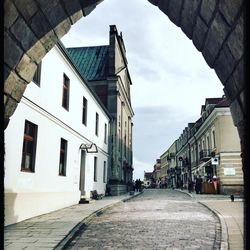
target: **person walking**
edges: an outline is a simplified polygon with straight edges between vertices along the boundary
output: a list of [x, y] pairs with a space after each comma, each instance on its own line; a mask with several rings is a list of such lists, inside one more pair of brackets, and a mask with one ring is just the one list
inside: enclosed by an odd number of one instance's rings
[[196, 190], [196, 194], [201, 194], [202, 190], [202, 179], [200, 174], [196, 179], [195, 190]]
[[190, 179], [189, 178], [188, 185], [188, 190], [190, 194], [193, 190], [193, 181]]
[[139, 178], [138, 183], [138, 191], [141, 192], [142, 190], [142, 182]]

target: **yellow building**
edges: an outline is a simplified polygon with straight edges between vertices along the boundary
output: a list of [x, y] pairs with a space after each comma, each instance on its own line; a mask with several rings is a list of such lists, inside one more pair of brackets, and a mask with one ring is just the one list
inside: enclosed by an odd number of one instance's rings
[[[225, 96], [218, 98], [206, 98], [205, 104], [201, 106], [201, 116], [195, 123], [189, 123], [180, 136], [169, 149], [164, 152], [161, 156], [161, 170], [165, 173], [161, 175], [168, 180], [171, 185], [167, 185], [176, 188], [188, 188], [188, 184], [192, 179], [193, 183], [200, 174], [203, 180], [202, 193], [238, 194], [243, 192], [243, 176], [241, 154], [240, 141], [237, 129], [233, 123], [228, 101]], [[174, 160], [170, 159], [171, 152], [175, 155]], [[170, 151], [172, 146], [172, 151]], [[165, 175], [166, 170], [167, 174]]]
[[[217, 192], [228, 194], [233, 193], [241, 193], [243, 190], [243, 178], [240, 143], [238, 132], [236, 127], [234, 126], [227, 98], [223, 97], [221, 98], [207, 98], [201, 110], [201, 115], [200, 126], [189, 141], [191, 152], [192, 175], [195, 176], [199, 174], [203, 177], [203, 182], [213, 182], [217, 177], [219, 184], [219, 188]], [[211, 190], [202, 190], [205, 192], [214, 192]]]
[[176, 186], [176, 181], [174, 173], [176, 165], [176, 141], [160, 156], [161, 166], [161, 174], [160, 178], [162, 179], [164, 187], [171, 187]]

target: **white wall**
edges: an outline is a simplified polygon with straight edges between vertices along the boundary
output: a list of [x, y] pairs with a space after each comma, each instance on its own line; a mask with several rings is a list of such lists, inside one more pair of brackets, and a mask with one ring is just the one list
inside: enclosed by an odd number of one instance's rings
[[[11, 119], [5, 133], [5, 192], [5, 225], [10, 224], [38, 215], [78, 203], [80, 198], [79, 184], [80, 172], [80, 161], [81, 153], [79, 148], [82, 143], [93, 142], [98, 146], [98, 153], [86, 153], [85, 189], [88, 197], [91, 190], [96, 189], [100, 194], [105, 192], [106, 183], [103, 183], [103, 161], [108, 162], [108, 144], [104, 144], [104, 126], [105, 122], [109, 127], [109, 118], [100, 105], [93, 97], [90, 91], [78, 76], [64, 57], [59, 49], [55, 47], [46, 56], [42, 62], [41, 82], [40, 87], [31, 82], [27, 88], [21, 101]], [[38, 126], [36, 156], [34, 173], [22, 172], [21, 167], [24, 127], [25, 120], [32, 122]], [[66, 176], [59, 176], [59, 156], [61, 137], [68, 141], [67, 157]], [[67, 75], [70, 80], [69, 112], [61, 106], [62, 99], [63, 72]], [[82, 103], [83, 95], [88, 101], [87, 127], [82, 124]], [[98, 182], [93, 182], [94, 168], [94, 156], [98, 156]], [[95, 136], [95, 117], [96, 111], [99, 115], [99, 136]]]

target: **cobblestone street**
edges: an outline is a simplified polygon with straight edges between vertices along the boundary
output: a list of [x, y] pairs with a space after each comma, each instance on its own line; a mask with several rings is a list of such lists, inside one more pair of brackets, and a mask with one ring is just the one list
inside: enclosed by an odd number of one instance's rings
[[219, 249], [220, 237], [221, 232], [219, 220], [212, 212], [186, 194], [174, 190], [164, 189], [151, 189], [149, 190], [144, 190], [143, 194], [126, 202], [121, 202], [91, 220], [89, 224], [81, 230], [69, 245], [64, 249], [160, 249]]

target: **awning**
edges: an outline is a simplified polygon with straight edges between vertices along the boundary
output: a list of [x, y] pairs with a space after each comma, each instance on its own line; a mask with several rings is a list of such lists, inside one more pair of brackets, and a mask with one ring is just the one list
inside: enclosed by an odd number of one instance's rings
[[198, 165], [196, 169], [200, 170], [201, 169], [210, 164], [211, 164], [211, 159], [207, 160], [209, 161], [204, 162], [199, 165]]
[[82, 150], [86, 150], [87, 153], [97, 153], [98, 151], [97, 147], [95, 143], [83, 143], [80, 145], [80, 149]]

